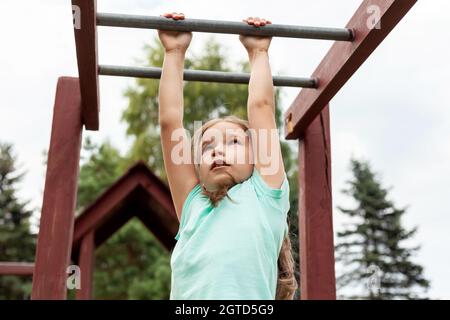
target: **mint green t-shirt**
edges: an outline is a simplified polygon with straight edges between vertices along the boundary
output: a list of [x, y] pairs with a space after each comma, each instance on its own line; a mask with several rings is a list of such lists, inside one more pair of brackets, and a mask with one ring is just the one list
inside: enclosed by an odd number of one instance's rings
[[201, 185], [196, 185], [187, 197], [183, 206], [179, 231], [176, 236], [177, 242], [171, 256], [171, 264], [172, 274], [170, 299], [177, 300], [194, 299], [229, 300], [233, 299], [266, 300], [275, 299], [278, 271], [277, 262], [283, 240], [287, 233], [287, 213], [289, 209], [289, 187], [286, 175], [280, 190], [269, 187], [256, 169], [249, 178], [229, 189], [228, 194], [231, 200], [225, 197], [215, 209], [208, 198], [202, 194]]

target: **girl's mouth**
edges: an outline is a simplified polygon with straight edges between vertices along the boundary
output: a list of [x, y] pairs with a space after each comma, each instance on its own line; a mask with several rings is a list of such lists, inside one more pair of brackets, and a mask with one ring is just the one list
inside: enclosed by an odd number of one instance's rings
[[219, 160], [214, 160], [212, 164], [211, 165], [210, 170], [215, 170], [213, 169], [220, 168], [228, 167], [231, 165], [227, 164], [224, 160], [220, 159], [217, 159]]

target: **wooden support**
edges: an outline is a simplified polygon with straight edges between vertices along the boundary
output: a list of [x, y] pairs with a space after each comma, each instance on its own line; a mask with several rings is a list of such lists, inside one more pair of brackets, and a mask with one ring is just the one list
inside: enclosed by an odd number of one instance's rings
[[413, 6], [417, 0], [364, 0], [346, 27], [353, 30], [354, 36], [354, 42], [335, 42], [311, 77], [318, 79], [318, 89], [302, 89], [290, 107], [285, 114], [286, 139], [295, 139], [300, 138], [308, 126], [320, 113], [324, 106], [328, 103], [379, 45]]
[[71, 252], [78, 177], [82, 132], [81, 109], [81, 98], [78, 78], [62, 77], [58, 79], [55, 101], [51, 137], [48, 157], [46, 178], [35, 262], [35, 270], [33, 280], [32, 299], [65, 299], [67, 293], [66, 289], [67, 269], [70, 259]]
[[299, 141], [299, 224], [301, 291], [301, 299], [315, 300], [336, 299], [334, 247], [333, 239], [332, 202], [331, 173], [331, 159], [329, 113], [329, 109], [327, 105], [321, 113], [310, 125], [306, 130], [303, 139]]
[[76, 291], [76, 300], [88, 300], [92, 299], [93, 277], [95, 255], [94, 232], [91, 232], [82, 238], [79, 257], [79, 263], [81, 279], [81, 288]]
[[72, 0], [74, 20], [74, 28], [78, 67], [80, 85], [82, 100], [82, 117], [86, 130], [99, 130], [99, 97], [98, 62], [97, 26], [96, 23], [96, 0]]
[[25, 276], [29, 276], [33, 275], [34, 265], [34, 263], [16, 262], [0, 262], [0, 275], [6, 275]]

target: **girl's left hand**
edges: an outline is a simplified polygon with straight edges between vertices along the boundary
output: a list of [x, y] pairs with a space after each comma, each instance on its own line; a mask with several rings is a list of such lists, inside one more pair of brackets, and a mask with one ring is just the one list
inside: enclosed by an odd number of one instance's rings
[[[249, 53], [255, 50], [263, 50], [268, 51], [272, 37], [254, 36], [240, 35], [239, 38], [242, 43]], [[268, 24], [271, 24], [271, 21], [265, 19], [261, 19], [258, 17], [248, 17], [247, 19], [243, 19], [243, 22], [245, 22], [256, 27], [262, 27]]]

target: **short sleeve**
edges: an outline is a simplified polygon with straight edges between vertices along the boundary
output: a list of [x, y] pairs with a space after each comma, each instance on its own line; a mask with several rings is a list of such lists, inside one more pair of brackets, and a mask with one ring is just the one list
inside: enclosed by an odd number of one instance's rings
[[261, 200], [262, 201], [285, 214], [289, 211], [290, 206], [289, 199], [289, 185], [286, 173], [284, 173], [284, 179], [280, 188], [273, 188], [268, 185], [263, 179], [261, 175], [255, 168], [250, 179], [255, 189], [256, 193]]
[[191, 191], [186, 198], [186, 199], [182, 207], [181, 218], [179, 229], [175, 237], [176, 241], [177, 239], [178, 241], [182, 231], [186, 225], [189, 218], [188, 216], [192, 210], [190, 210], [192, 199], [201, 191], [201, 187], [198, 183]]

